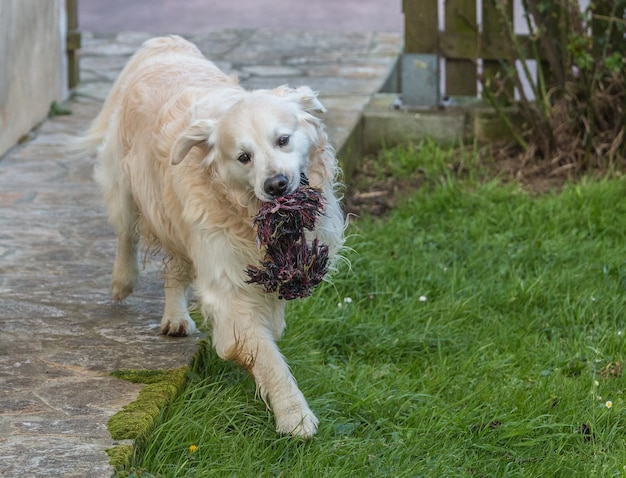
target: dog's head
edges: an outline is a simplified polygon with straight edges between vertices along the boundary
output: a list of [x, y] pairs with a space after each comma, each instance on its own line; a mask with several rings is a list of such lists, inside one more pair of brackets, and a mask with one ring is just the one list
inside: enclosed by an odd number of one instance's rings
[[299, 186], [301, 175], [307, 173], [312, 149], [315, 145], [318, 120], [311, 113], [325, 111], [316, 94], [308, 87], [292, 89], [283, 86], [272, 90], [259, 90], [248, 93], [233, 105], [218, 119], [196, 119], [178, 136], [171, 153], [171, 163], [175, 165], [181, 162], [193, 147], [198, 146], [205, 151], [204, 164], [214, 167], [216, 172], [230, 188], [238, 188], [242, 194], [253, 193], [260, 201], [267, 201], [291, 193]]

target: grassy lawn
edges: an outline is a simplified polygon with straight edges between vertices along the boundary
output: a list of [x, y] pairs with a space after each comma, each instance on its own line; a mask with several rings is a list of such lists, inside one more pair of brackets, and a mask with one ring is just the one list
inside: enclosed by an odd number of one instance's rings
[[219, 360], [208, 345], [200, 353], [186, 390], [168, 407], [150, 438], [139, 447], [132, 465], [146, 476], [336, 477], [353, 476], [428, 477], [571, 477], [626, 476], [626, 406], [622, 368], [626, 361], [626, 181], [620, 178], [598, 182], [585, 181], [565, 188], [561, 193], [532, 197], [514, 186], [447, 177], [445, 164], [455, 155], [426, 144], [421, 152], [399, 151], [381, 158], [381, 172], [391, 164], [396, 175], [425, 174], [425, 184], [383, 219], [358, 218], [349, 230], [350, 263], [307, 300], [292, 302], [288, 308], [288, 329], [280, 346], [320, 423], [319, 433], [308, 442], [276, 435], [271, 414], [256, 395], [253, 381], [243, 370]]

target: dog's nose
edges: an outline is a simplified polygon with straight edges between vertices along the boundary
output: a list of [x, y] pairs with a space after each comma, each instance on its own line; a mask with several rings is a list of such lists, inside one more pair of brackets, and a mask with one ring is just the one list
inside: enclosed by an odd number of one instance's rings
[[279, 197], [285, 193], [287, 189], [288, 185], [288, 180], [286, 176], [282, 174], [278, 174], [274, 176], [267, 179], [264, 184], [264, 189], [266, 193], [273, 197]]

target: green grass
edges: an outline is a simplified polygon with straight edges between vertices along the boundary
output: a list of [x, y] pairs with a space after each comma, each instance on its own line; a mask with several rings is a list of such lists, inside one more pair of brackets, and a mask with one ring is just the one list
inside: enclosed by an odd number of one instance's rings
[[272, 415], [256, 395], [254, 383], [244, 371], [219, 360], [207, 345], [200, 351], [186, 390], [167, 408], [149, 440], [139, 443], [132, 465], [138, 476], [190, 477], [223, 476], [343, 477], [348, 476], [435, 477], [597, 477], [626, 476], [626, 404], [620, 367], [626, 362], [626, 182], [622, 179], [578, 183], [559, 193], [534, 198], [509, 185], [450, 179], [444, 164], [453, 157], [430, 146], [422, 154], [400, 151], [403, 173], [419, 167], [426, 171], [427, 185], [406, 200], [385, 219], [359, 218], [349, 231], [351, 269], [345, 268], [307, 300], [289, 303], [287, 332], [280, 344], [304, 393], [321, 422], [317, 436], [307, 442], [275, 434]]

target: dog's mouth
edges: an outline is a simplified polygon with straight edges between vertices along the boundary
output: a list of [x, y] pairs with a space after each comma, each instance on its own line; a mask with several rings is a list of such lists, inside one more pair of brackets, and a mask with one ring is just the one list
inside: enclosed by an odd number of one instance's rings
[[309, 186], [309, 180], [305, 173], [301, 173], [300, 176], [300, 184], [299, 182], [300, 187], [304, 187]]

